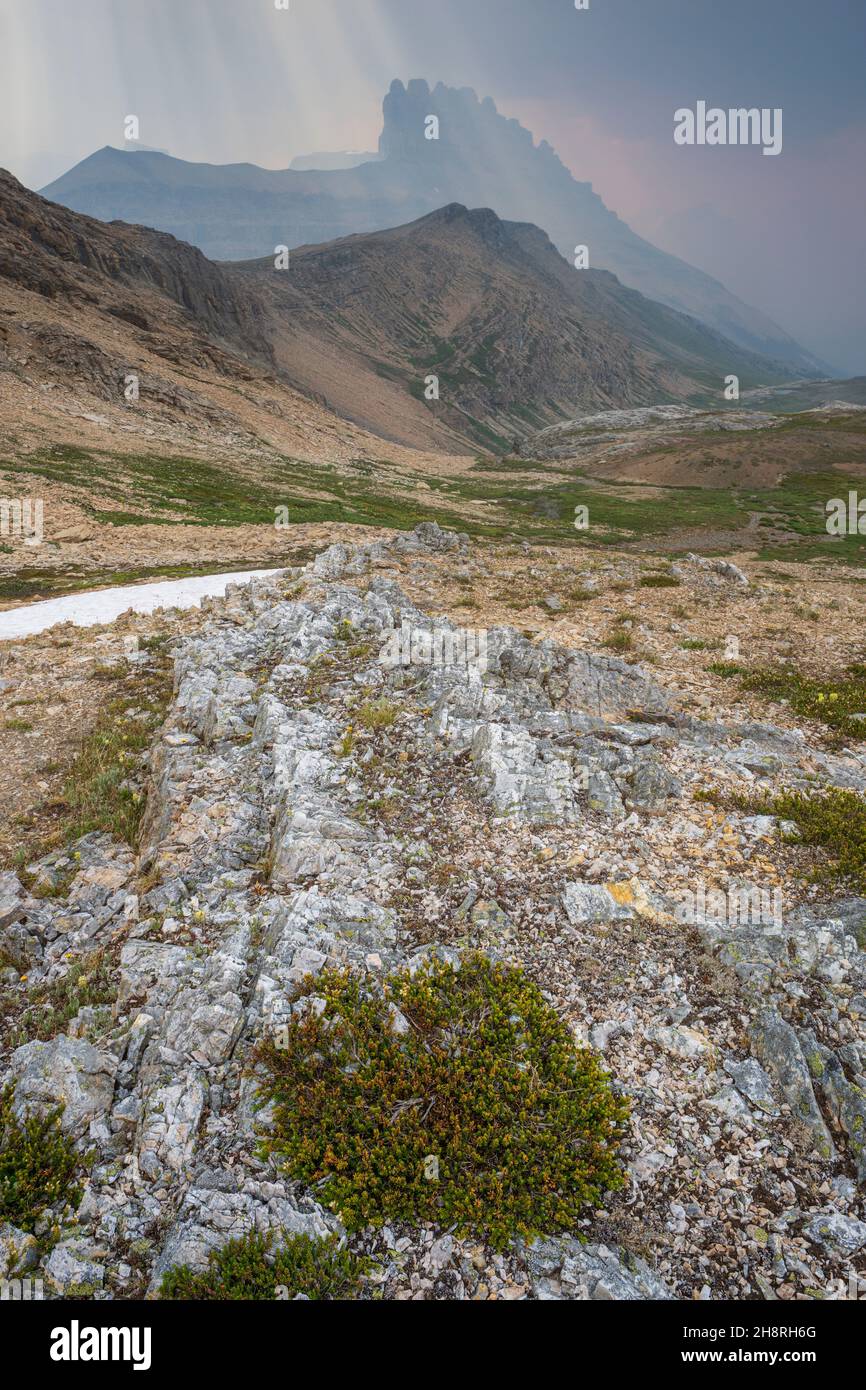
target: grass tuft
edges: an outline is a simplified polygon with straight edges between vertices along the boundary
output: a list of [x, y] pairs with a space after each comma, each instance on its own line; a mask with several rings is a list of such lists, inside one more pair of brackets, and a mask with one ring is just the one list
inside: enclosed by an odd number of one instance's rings
[[384, 696], [361, 704], [356, 715], [357, 722], [364, 728], [370, 730], [389, 727], [394, 724], [399, 708], [391, 701]]
[[640, 586], [644, 588], [672, 588], [681, 586], [681, 581], [672, 575], [662, 574], [652, 574], [643, 576], [640, 581]]

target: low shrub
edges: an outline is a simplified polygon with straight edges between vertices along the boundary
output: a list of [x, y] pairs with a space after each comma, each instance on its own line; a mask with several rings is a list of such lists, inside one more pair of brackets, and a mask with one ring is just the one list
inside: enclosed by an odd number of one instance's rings
[[744, 674], [744, 668], [734, 662], [729, 662], [724, 661], [710, 663], [707, 668], [708, 671], [724, 679], [730, 679], [738, 675]]
[[752, 814], [766, 814], [794, 822], [800, 832], [796, 842], [826, 850], [830, 857], [830, 865], [817, 872], [816, 877], [838, 879], [866, 893], [866, 799], [852, 791], [834, 788], [821, 792], [810, 793], [788, 791], [765, 797], [734, 797], [733, 805]]
[[32, 1231], [42, 1211], [63, 1199], [75, 1207], [81, 1199], [81, 1190], [74, 1181], [80, 1168], [80, 1161], [72, 1143], [60, 1128], [61, 1108], [43, 1115], [29, 1114], [21, 1122], [13, 1112], [14, 1086], [8, 1085], [0, 1091], [0, 1222], [6, 1221], [26, 1231]]
[[367, 1263], [339, 1246], [336, 1237], [316, 1239], [302, 1234], [291, 1236], [274, 1251], [272, 1235], [253, 1234], [229, 1241], [222, 1249], [210, 1252], [207, 1270], [196, 1274], [187, 1266], [175, 1267], [164, 1274], [160, 1289], [160, 1299], [184, 1301], [273, 1301], [281, 1296], [291, 1299], [300, 1294], [313, 1301], [350, 1299], [356, 1297], [367, 1268]]
[[386, 981], [384, 995], [350, 972], [328, 971], [305, 984], [306, 991], [325, 1002], [293, 1016], [283, 1038], [262, 1043], [256, 1056], [266, 1072], [260, 1099], [273, 1102], [273, 1126], [262, 1145], [294, 1178], [320, 1186], [318, 1194], [350, 1229], [391, 1221], [432, 1222], [504, 1246], [513, 1236], [572, 1229], [584, 1206], [622, 1182], [616, 1153], [629, 1113], [592, 1051], [576, 1048], [570, 1031], [522, 972], [471, 953], [457, 966], [434, 961], [415, 973], [397, 972]]
[[741, 682], [742, 689], [757, 693], [772, 701], [786, 701], [794, 713], [801, 717], [816, 720], [844, 738], [866, 739], [866, 674], [858, 663], [835, 677], [831, 675], [819, 680], [802, 675], [791, 666], [745, 672]]

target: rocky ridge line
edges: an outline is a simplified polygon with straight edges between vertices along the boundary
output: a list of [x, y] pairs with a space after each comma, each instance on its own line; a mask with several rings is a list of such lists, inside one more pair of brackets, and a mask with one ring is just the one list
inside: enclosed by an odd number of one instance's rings
[[[618, 659], [525, 640], [508, 628], [487, 633], [487, 668], [388, 664], [380, 656], [399, 629], [454, 632], [452, 625], [424, 616], [399, 589], [396, 566], [439, 550], [464, 555], [468, 540], [423, 525], [410, 535], [353, 549], [333, 545], [308, 566], [212, 600], [208, 629], [175, 645], [175, 700], [150, 757], [151, 791], [140, 856], [98, 834], [32, 868], [47, 877], [76, 869], [64, 897], [32, 899], [14, 874], [0, 879], [2, 948], [35, 983], [59, 978], [95, 947], [115, 952], [119, 993], [110, 1021], [84, 1009], [60, 1037], [26, 1043], [8, 1061], [19, 1110], [63, 1101], [65, 1130], [96, 1157], [81, 1207], [39, 1267], [53, 1290], [107, 1297], [157, 1289], [163, 1271], [182, 1261], [200, 1269], [209, 1250], [248, 1230], [340, 1231], [330, 1211], [255, 1156], [255, 1080], [245, 1072], [253, 1044], [287, 1018], [298, 981], [336, 963], [374, 975], [472, 944], [525, 966], [569, 1021], [577, 1038], [599, 1047], [634, 1103], [628, 1189], [574, 1233], [500, 1256], [436, 1230], [386, 1230], [360, 1239], [379, 1262], [375, 1280], [385, 1297], [803, 1297], [839, 1284], [862, 1269], [866, 1034], [866, 901], [850, 897], [824, 906], [806, 902], [771, 923], [677, 925], [674, 890], [694, 881], [696, 843], [706, 858], [714, 848], [684, 790], [707, 779], [797, 784], [805, 754], [824, 785], [863, 786], [862, 755], [831, 756], [768, 724], [726, 728], [679, 714], [659, 683]], [[757, 863], [778, 830], [770, 818], [740, 817], [733, 830]], [[32, 1239], [7, 1227], [0, 1234], [8, 1272], [30, 1268], [41, 1255]], [[396, 706], [394, 726], [364, 733], [352, 723], [360, 701], [373, 695]]]

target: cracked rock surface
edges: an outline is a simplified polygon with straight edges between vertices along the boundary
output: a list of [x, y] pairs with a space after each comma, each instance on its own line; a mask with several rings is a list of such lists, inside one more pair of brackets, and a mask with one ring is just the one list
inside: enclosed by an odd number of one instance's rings
[[[61, 978], [97, 946], [108, 954], [116, 993], [110, 1010], [84, 1010], [53, 1038], [24, 1042], [2, 1058], [20, 1110], [64, 1104], [63, 1128], [92, 1158], [79, 1211], [51, 1213], [62, 1229], [38, 1267], [49, 1291], [85, 1290], [94, 1298], [142, 1296], [177, 1262], [202, 1269], [209, 1251], [248, 1231], [346, 1234], [321, 1201], [258, 1156], [252, 1048], [289, 1018], [299, 981], [337, 964], [380, 978], [392, 969], [473, 946], [523, 967], [582, 1042], [597, 1048], [633, 1107], [624, 1153], [629, 1182], [575, 1229], [497, 1253], [446, 1231], [397, 1227], [360, 1233], [350, 1243], [376, 1260], [362, 1297], [600, 1299], [832, 1297], [864, 1270], [866, 1219], [866, 899], [787, 894], [780, 917], [748, 922], [681, 921], [677, 895], [720, 874], [723, 848], [733, 837], [752, 883], [780, 834], [774, 818], [712, 813], [691, 794], [704, 785], [805, 785], [804, 754], [824, 786], [864, 786], [863, 757], [828, 754], [774, 725], [707, 723], [679, 710], [657, 675], [615, 658], [491, 628], [483, 662], [390, 661], [382, 657], [405, 624], [435, 640], [454, 626], [415, 607], [398, 581], [398, 568], [438, 553], [465, 559], [468, 541], [425, 524], [409, 535], [360, 547], [333, 546], [304, 568], [228, 591], [197, 632], [174, 643], [174, 698], [151, 753], [148, 807], [138, 853], [100, 833], [79, 840], [68, 880], [52, 856], [31, 871], [55, 883], [55, 896], [34, 896], [13, 873], [0, 876], [2, 951], [28, 982], [6, 984], [12, 993]], [[32, 1237], [0, 1227], [0, 1259], [16, 1269], [35, 1259]], [[386, 700], [390, 719], [364, 722], [364, 708]]]

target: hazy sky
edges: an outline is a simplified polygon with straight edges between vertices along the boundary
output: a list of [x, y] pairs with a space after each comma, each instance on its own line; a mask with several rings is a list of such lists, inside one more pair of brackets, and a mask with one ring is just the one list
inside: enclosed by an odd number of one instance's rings
[[[644, 236], [720, 277], [735, 293], [764, 310], [811, 348], [849, 371], [866, 372], [866, 276], [863, 261], [866, 220], [866, 0], [590, 0], [589, 11], [576, 11], [573, 0], [290, 0], [289, 12], [276, 10], [274, 0], [0, 0], [0, 163], [32, 187], [39, 187], [103, 144], [122, 144], [124, 116], [139, 116], [142, 142], [189, 160], [286, 166], [294, 155], [323, 149], [376, 148], [382, 97], [394, 76], [471, 86], [553, 145], [578, 178], [590, 180], [607, 203]], [[785, 149], [776, 159], [751, 148], [681, 148], [673, 143], [673, 111], [702, 99], [716, 106], [782, 107]]]

